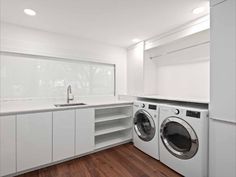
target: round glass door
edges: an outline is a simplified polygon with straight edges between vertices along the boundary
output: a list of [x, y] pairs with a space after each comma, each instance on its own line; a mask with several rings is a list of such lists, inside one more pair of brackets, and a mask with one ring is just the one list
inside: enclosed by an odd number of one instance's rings
[[184, 120], [177, 117], [170, 117], [166, 119], [165, 119], [161, 126], [161, 128], [160, 132], [162, 141], [165, 146], [170, 153], [177, 157], [181, 159], [189, 159], [191, 158], [197, 153], [199, 144], [197, 136], [195, 132], [191, 126], [185, 121]]
[[135, 131], [139, 138], [145, 141], [149, 141], [152, 140], [155, 135], [155, 132], [156, 130], [154, 121], [150, 114], [147, 111], [143, 110], [138, 110], [135, 115], [134, 118], [134, 127]]

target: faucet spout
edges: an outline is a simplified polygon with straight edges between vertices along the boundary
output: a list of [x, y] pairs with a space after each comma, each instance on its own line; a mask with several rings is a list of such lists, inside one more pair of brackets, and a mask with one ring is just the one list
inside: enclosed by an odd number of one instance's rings
[[70, 84], [67, 88], [67, 102], [69, 105], [70, 101], [74, 100], [74, 96], [72, 95], [72, 91], [71, 86]]

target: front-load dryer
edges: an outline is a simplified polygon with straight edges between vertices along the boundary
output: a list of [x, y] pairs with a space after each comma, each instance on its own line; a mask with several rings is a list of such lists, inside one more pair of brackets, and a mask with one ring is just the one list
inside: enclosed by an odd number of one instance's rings
[[160, 161], [176, 171], [186, 177], [207, 177], [208, 175], [208, 139], [208, 110], [200, 108], [187, 107], [175, 106], [160, 106], [160, 126], [159, 124], [160, 131]]
[[159, 107], [156, 103], [144, 102], [136, 101], [135, 103], [134, 101], [133, 113], [134, 111], [133, 118], [134, 116], [133, 123], [133, 142], [135, 147], [136, 147], [145, 153], [149, 155], [154, 158], [159, 160], [159, 127], [158, 129], [159, 117], [158, 113], [159, 111]]

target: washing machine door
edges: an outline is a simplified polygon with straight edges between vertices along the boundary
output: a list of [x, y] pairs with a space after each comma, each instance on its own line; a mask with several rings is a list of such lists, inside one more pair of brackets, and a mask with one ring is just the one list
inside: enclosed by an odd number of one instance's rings
[[134, 127], [135, 131], [138, 136], [138, 137], [144, 141], [150, 141], [154, 138], [156, 130], [155, 123], [152, 117], [147, 111], [143, 110], [139, 110], [135, 113], [134, 120]]
[[191, 158], [197, 153], [199, 145], [198, 137], [192, 127], [184, 120], [180, 118], [176, 117], [170, 117], [165, 119], [161, 125], [161, 128], [160, 133], [162, 142], [165, 146], [169, 152], [178, 158], [183, 159], [189, 159]]

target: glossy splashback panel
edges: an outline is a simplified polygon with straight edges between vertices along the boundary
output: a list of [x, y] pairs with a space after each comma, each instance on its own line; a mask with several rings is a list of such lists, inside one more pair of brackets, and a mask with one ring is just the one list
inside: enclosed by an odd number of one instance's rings
[[1, 100], [8, 100], [34, 98], [61, 98], [66, 96], [66, 89], [68, 85], [71, 85], [73, 94], [77, 97], [81, 96], [110, 95], [115, 95], [115, 65], [108, 64], [104, 64], [67, 59], [62, 59], [49, 57], [26, 55], [7, 53], [0, 53], [0, 59], [1, 63], [0, 68], [0, 79], [1, 87], [0, 85]]

